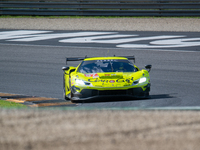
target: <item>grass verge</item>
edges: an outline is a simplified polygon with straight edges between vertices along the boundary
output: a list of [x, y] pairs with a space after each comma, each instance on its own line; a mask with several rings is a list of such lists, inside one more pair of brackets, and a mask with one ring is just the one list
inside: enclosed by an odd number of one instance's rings
[[27, 106], [25, 106], [25, 105], [13, 102], [6, 101], [4, 100], [0, 100], [0, 108], [27, 108]]

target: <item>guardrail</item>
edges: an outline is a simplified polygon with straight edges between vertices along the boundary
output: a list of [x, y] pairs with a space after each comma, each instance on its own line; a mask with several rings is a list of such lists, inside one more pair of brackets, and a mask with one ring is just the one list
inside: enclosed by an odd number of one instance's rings
[[44, 1], [31, 0], [27, 1], [23, 0], [14, 1], [4, 0], [0, 0], [0, 15], [20, 15], [43, 16], [200, 16], [200, 0], [59, 0], [42, 0]]

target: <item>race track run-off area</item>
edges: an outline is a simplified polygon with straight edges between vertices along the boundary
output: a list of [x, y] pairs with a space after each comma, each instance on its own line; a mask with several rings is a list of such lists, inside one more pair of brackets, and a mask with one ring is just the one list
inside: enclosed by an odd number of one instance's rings
[[105, 47], [120, 48], [143, 49], [175, 49], [193, 51], [199, 51], [198, 47], [200, 46], [200, 37], [198, 33], [192, 32], [123, 32], [93, 31], [53, 31], [31, 30], [0, 30], [0, 37], [1, 43], [24, 44], [30, 44], [28, 45], [35, 44], [43, 45], [66, 46], [70, 46], [93, 47]]
[[[97, 108], [118, 107], [122, 108], [129, 107], [178, 107], [183, 106], [187, 107], [194, 106], [200, 106], [199, 96], [200, 72], [200, 35], [196, 32], [169, 32], [115, 31], [64, 31], [42, 30], [0, 30], [0, 51], [1, 55], [0, 60], [1, 64], [0, 73], [0, 93], [10, 93], [62, 99], [62, 94], [62, 67], [65, 66], [65, 57], [82, 57], [87, 55], [88, 57], [103, 56], [103, 57], [116, 55], [117, 56], [135, 56], [136, 60], [136, 65], [142, 70], [146, 64], [152, 64], [152, 69], [150, 73], [151, 85], [150, 99], [123, 101], [117, 101], [99, 102], [78, 104], [76, 107], [99, 107]], [[67, 65], [76, 66], [81, 62], [71, 62]]]
[[[167, 150], [171, 149], [176, 150], [199, 150], [200, 136], [200, 97], [200, 37], [199, 32], [165, 32], [123, 31], [99, 31], [61, 30], [6, 30], [0, 29], [0, 99], [13, 102], [18, 102], [30, 106], [28, 109], [14, 109], [0, 108], [0, 150], [11, 150], [15, 149], [24, 150], [61, 150], [65, 149], [74, 150], [131, 150], [135, 149], [142, 150]], [[150, 72], [151, 88], [149, 99], [143, 99], [102, 101], [86, 103], [72, 103], [63, 99], [63, 72], [62, 67], [66, 66], [66, 57], [86, 57], [104, 56], [135, 56], [136, 60], [135, 65], [144, 70], [146, 64], [151, 64], [152, 68]], [[53, 24], [48, 23], [55, 19], [48, 19], [46, 25], [43, 18], [36, 27], [51, 25], [56, 28]], [[16, 27], [17, 22], [22, 22], [20, 28], [24, 28], [25, 23], [16, 18], [13, 23]], [[67, 65], [70, 66], [77, 66], [80, 62], [71, 61]], [[63, 28], [59, 19], [57, 27]], [[34, 23], [30, 24], [26, 19], [22, 18], [29, 25], [35, 25]], [[161, 24], [155, 24], [159, 27], [166, 27]], [[41, 20], [33, 18], [34, 22]], [[173, 26], [165, 23], [169, 28]], [[151, 22], [147, 27], [152, 27]], [[65, 20], [66, 24], [71, 21]], [[169, 19], [163, 18], [165, 22]], [[140, 18], [137, 22], [141, 22]]]

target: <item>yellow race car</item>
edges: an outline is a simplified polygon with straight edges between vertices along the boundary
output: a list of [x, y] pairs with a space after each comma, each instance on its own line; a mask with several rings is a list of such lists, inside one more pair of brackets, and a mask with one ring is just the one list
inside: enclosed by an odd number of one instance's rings
[[[66, 63], [69, 61], [83, 61], [76, 67], [66, 66], [61, 69], [64, 71], [63, 80], [63, 84], [64, 98], [67, 100], [71, 100], [72, 102], [76, 102], [92, 100], [122, 100], [140, 98], [148, 98], [150, 90], [150, 81], [149, 72], [151, 69], [151, 65], [147, 65], [144, 67], [148, 70], [140, 70], [135, 64], [134, 66], [135, 60], [135, 56], [130, 56], [118, 57], [112, 56], [114, 57], [90, 57], [92, 58], [80, 57], [66, 58]], [[130, 60], [133, 60], [133, 64]]]

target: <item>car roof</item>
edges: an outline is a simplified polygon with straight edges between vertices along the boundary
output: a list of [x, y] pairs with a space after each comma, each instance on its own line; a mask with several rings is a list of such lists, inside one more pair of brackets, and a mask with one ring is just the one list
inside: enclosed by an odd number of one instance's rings
[[90, 58], [87, 58], [83, 60], [85, 61], [98, 60], [115, 60], [119, 59], [128, 60], [127, 58], [123, 57], [94, 57]]

